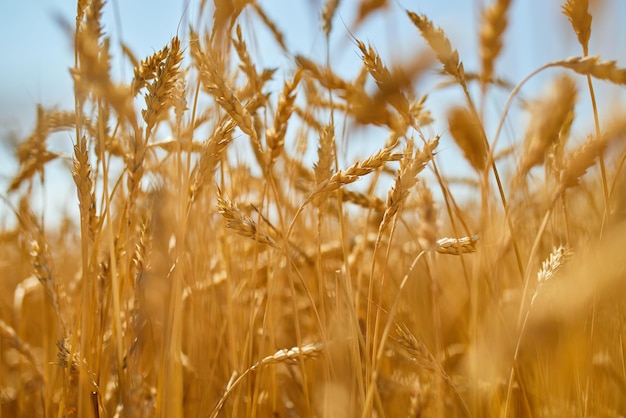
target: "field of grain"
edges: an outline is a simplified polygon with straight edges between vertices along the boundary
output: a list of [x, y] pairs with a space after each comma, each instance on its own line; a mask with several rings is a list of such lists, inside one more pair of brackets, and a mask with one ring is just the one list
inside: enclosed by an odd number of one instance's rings
[[[289, 50], [280, 27], [255, 0], [201, 2], [207, 26], [187, 26], [151, 56], [139, 57], [128, 47], [123, 52], [135, 71], [125, 82], [111, 75], [111, 42], [101, 19], [107, 4], [100, 0], [78, 0], [75, 22], [65, 28], [73, 40], [74, 62], [69, 63], [75, 107], [67, 110], [38, 104], [35, 127], [13, 149], [19, 168], [1, 194], [2, 210], [11, 214], [0, 231], [0, 417], [617, 417], [626, 415], [626, 256], [626, 145], [626, 114], [617, 104], [611, 113], [600, 112], [595, 90], [600, 83], [619, 91], [626, 86], [626, 70], [611, 58], [594, 56], [588, 45], [596, 22], [591, 13], [611, 3], [567, 0], [561, 12], [580, 54], [546, 63], [522, 80], [510, 79], [498, 63], [511, 15], [510, 0], [493, 0], [476, 13], [480, 48], [474, 69], [467, 66], [439, 23], [416, 10], [406, 10], [403, 17], [414, 26], [414, 38], [401, 63], [383, 61], [372, 40], [349, 35], [346, 52], [361, 58], [361, 70], [349, 79], [339, 73], [332, 55], [321, 61]], [[78, 208], [56, 223], [45, 218], [34, 203], [40, 190], [57, 186], [45, 175], [50, 163], [64, 159], [73, 179]], [[327, 39], [333, 31], [350, 32], [371, 16], [401, 5], [388, 1], [354, 1], [356, 22], [341, 22], [336, 13], [339, 0], [320, 3], [320, 36]], [[256, 64], [245, 26], [251, 19], [271, 34], [273, 42], [294, 64], [288, 68], [264, 68]], [[462, 101], [447, 104], [442, 130], [436, 132], [429, 99], [445, 88], [460, 91]], [[458, 179], [444, 175], [441, 141], [451, 141], [468, 168]], [[350, 160], [345, 151], [370, 128], [379, 135], [375, 151]], [[65, 156], [49, 147], [48, 137], [62, 130], [73, 141], [73, 155]], [[527, 82], [549, 73], [547, 86], [531, 95], [524, 90]], [[487, 117], [492, 95], [505, 92], [494, 119]], [[438, 85], [429, 91], [417, 89], [419, 79], [434, 76]], [[511, 124], [510, 112], [527, 115]]]

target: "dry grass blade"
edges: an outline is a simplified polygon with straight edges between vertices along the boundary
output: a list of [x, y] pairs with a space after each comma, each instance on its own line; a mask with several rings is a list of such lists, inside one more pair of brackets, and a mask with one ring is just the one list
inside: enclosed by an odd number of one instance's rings
[[482, 73], [481, 78], [483, 83], [487, 83], [493, 76], [494, 61], [500, 54], [502, 47], [502, 35], [508, 24], [506, 14], [512, 1], [508, 0], [496, 0], [493, 4], [487, 7], [483, 13], [483, 20], [480, 31], [480, 53], [482, 65]]

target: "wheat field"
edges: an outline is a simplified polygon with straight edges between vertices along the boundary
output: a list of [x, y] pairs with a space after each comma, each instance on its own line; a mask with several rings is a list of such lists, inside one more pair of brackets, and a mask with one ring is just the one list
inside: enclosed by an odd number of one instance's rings
[[[0, 417], [618, 417], [626, 415], [626, 281], [626, 145], [626, 114], [616, 105], [610, 113], [595, 98], [598, 84], [620, 91], [626, 86], [626, 70], [610, 56], [595, 56], [589, 46], [596, 22], [591, 13], [611, 3], [566, 0], [561, 15], [580, 54], [545, 63], [521, 79], [510, 79], [499, 63], [512, 13], [510, 0], [492, 0], [477, 12], [479, 55], [469, 67], [442, 27], [418, 10], [403, 11], [405, 21], [414, 27], [414, 40], [402, 63], [384, 62], [374, 43], [349, 32], [370, 17], [401, 6], [391, 1], [354, 1], [356, 20], [351, 28], [337, 16], [338, 0], [320, 3], [320, 37], [340, 31], [349, 39], [347, 53], [359, 56], [361, 69], [349, 79], [335, 66], [337, 56], [319, 60], [290, 51], [281, 27], [256, 0], [201, 2], [199, 12], [210, 24], [184, 27], [159, 50], [142, 58], [124, 46], [124, 55], [134, 73], [123, 82], [111, 74], [111, 40], [101, 20], [108, 6], [103, 0], [77, 0], [76, 19], [65, 28], [72, 42], [73, 109], [37, 104], [36, 124], [13, 149], [17, 167], [0, 204], [16, 220], [0, 229]], [[34, 205], [39, 190], [56, 187], [45, 174], [50, 163], [65, 160], [79, 208], [53, 224]], [[264, 68], [256, 63], [246, 26], [252, 21], [272, 35], [272, 41], [293, 63], [289, 68]], [[349, 160], [344, 150], [369, 128], [380, 134], [375, 151]], [[455, 89], [463, 100], [447, 104], [439, 132], [429, 101], [443, 89]], [[446, 175], [443, 140], [453, 144], [467, 167], [459, 179]], [[66, 157], [49, 146], [48, 137], [61, 130], [72, 140], [73, 154]], [[541, 91], [526, 92], [527, 83], [546, 73], [548, 82]], [[505, 92], [495, 119], [487, 117], [493, 95]], [[434, 76], [438, 86], [427, 92], [418, 88], [420, 78]], [[510, 123], [511, 112], [525, 114], [524, 123]]]

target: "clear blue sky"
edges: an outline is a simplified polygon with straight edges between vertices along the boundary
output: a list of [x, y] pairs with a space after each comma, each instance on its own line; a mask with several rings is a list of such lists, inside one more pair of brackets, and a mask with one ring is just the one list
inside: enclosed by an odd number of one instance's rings
[[[68, 70], [73, 61], [71, 41], [58, 24], [58, 19], [73, 22], [76, 4], [69, 0], [0, 0], [0, 50], [3, 60], [0, 70], [0, 135], [5, 136], [11, 131], [23, 136], [30, 133], [37, 103], [68, 109], [73, 107], [72, 89]], [[355, 34], [358, 39], [372, 43], [387, 64], [410, 57], [425, 46], [416, 29], [405, 15], [404, 9], [427, 14], [435, 24], [443, 28], [459, 52], [467, 71], [478, 70], [477, 35], [479, 0], [392, 0], [387, 11], [368, 21]], [[561, 0], [514, 0], [510, 15], [503, 55], [496, 65], [496, 73], [516, 82], [545, 62], [580, 54], [580, 48], [566, 18], [560, 12]], [[197, 0], [193, 0], [184, 14], [186, 2], [171, 0], [108, 0], [105, 9], [105, 28], [113, 38], [113, 46], [121, 38], [140, 59], [163, 47], [176, 32], [180, 21], [183, 44], [186, 40], [185, 25], [200, 20], [207, 26], [212, 12], [197, 17]], [[325, 56], [325, 44], [319, 23], [322, 0], [260, 0], [260, 3], [287, 36], [289, 50], [320, 60]], [[626, 1], [620, 0], [591, 1], [594, 7], [590, 53], [618, 61], [621, 67], [626, 67], [626, 32], [623, 27], [626, 16]], [[340, 73], [353, 77], [360, 63], [359, 55], [349, 36], [357, 4], [357, 0], [343, 0], [334, 27], [330, 49], [332, 64]], [[289, 59], [269, 47], [260, 25], [252, 12], [241, 17], [244, 36], [252, 49], [253, 59], [261, 66], [279, 66], [279, 77], [294, 67]], [[439, 119], [434, 129], [438, 134], [445, 131], [445, 109], [458, 99], [455, 91], [434, 92], [430, 99], [434, 116]], [[0, 190], [6, 191], [6, 177], [15, 173], [7, 148], [0, 148]], [[624, 94], [617, 95], [603, 83], [596, 83], [607, 107], [615, 105], [614, 99], [624, 101]], [[529, 85], [523, 92], [528, 98], [538, 95], [543, 82], [555, 73], [547, 73]], [[449, 138], [444, 140], [440, 158], [454, 158], [454, 146]], [[128, 82], [132, 73], [117, 61], [113, 73]], [[495, 109], [502, 106], [505, 97], [499, 97], [489, 104]], [[71, 138], [66, 136], [68, 144], [61, 144], [60, 149], [70, 149]], [[114, 46], [113, 53], [118, 59], [122, 53]]]

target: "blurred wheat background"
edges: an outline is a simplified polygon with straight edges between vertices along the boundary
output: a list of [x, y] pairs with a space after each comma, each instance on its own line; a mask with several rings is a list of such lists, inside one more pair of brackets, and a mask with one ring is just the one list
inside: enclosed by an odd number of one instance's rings
[[[234, 0], [182, 4], [166, 29], [146, 4], [143, 21], [162, 39], [158, 45], [126, 42], [124, 22], [137, 16], [115, 2], [79, 0], [69, 16], [57, 10], [50, 14], [68, 54], [44, 62], [67, 75], [63, 93], [51, 103], [34, 99], [28, 112], [3, 97], [3, 159], [0, 230], [0, 417], [400, 417], [504, 417], [623, 416], [626, 412], [625, 286], [626, 204], [624, 88], [626, 84], [618, 1], [512, 2], [463, 2], [468, 13], [442, 19], [415, 5], [381, 1], [310, 1], [286, 14], [268, 1]], [[9, 71], [20, 56], [12, 53], [2, 83], [17, 77]]]

